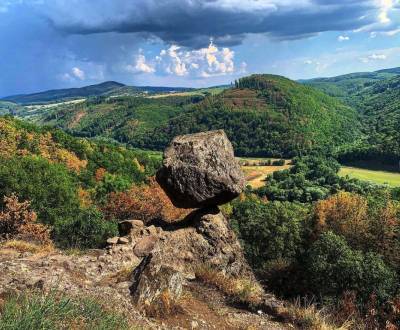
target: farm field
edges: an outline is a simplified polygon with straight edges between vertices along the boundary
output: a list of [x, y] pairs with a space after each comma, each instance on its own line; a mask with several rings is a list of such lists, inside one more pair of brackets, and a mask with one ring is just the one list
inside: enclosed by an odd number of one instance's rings
[[[242, 169], [245, 175], [247, 181], [250, 186], [255, 189], [262, 187], [265, 183], [264, 182], [266, 176], [276, 171], [287, 169], [290, 167], [290, 160], [285, 160], [285, 165], [279, 166], [265, 166], [257, 165], [261, 162], [268, 160], [267, 158], [239, 158], [239, 160], [242, 165]], [[278, 159], [270, 159], [273, 161]], [[246, 163], [246, 165], [242, 164]]]
[[338, 175], [344, 176], [348, 175], [349, 177], [369, 181], [380, 184], [387, 184], [394, 187], [400, 186], [400, 173], [384, 171], [371, 170], [352, 167], [343, 166], [340, 171]]

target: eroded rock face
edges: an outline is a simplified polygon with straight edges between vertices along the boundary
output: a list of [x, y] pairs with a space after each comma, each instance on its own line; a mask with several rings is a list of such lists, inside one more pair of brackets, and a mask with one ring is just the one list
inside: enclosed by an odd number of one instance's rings
[[135, 269], [132, 275], [132, 285], [130, 289], [135, 305], [145, 310], [155, 304], [159, 303], [159, 300], [163, 300], [167, 296], [171, 302], [176, 301], [179, 299], [182, 293], [183, 282], [184, 280], [180, 272], [162, 263], [162, 257], [156, 253], [157, 254], [150, 254], [142, 260], [141, 264]]
[[156, 178], [158, 182], [165, 191], [175, 206], [182, 208], [199, 208], [224, 204], [230, 201], [239, 195], [245, 187], [245, 179], [238, 162], [235, 158], [232, 146], [225, 133], [221, 130], [207, 132], [179, 136], [174, 139], [164, 153], [163, 167], [158, 171]]

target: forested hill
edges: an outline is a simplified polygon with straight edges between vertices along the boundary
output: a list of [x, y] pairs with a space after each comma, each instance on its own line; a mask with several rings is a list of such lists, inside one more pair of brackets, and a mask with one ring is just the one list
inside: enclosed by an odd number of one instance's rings
[[139, 86], [129, 86], [113, 81], [109, 81], [98, 84], [78, 88], [60, 89], [52, 90], [31, 94], [16, 95], [3, 98], [2, 100], [24, 105], [25, 104], [35, 104], [58, 101], [62, 101], [80, 98], [84, 98], [100, 96], [113, 96], [132, 95], [134, 96], [151, 93], [160, 93], [179, 92], [193, 90], [189, 88], [175, 87], [161, 87]]
[[376, 150], [390, 158], [397, 160], [400, 155], [400, 76], [395, 77], [377, 82], [364, 90], [352, 96], [354, 105], [362, 115], [362, 121], [364, 125], [364, 129], [369, 137], [369, 144], [373, 146]]
[[236, 88], [229, 89], [218, 95], [208, 97], [202, 102], [171, 119], [167, 123], [156, 128], [153, 134], [141, 145], [137, 145], [137, 141], [132, 141], [133, 145], [155, 149], [162, 149], [169, 140], [176, 135], [214, 129], [224, 129], [232, 142], [238, 155], [267, 156], [291, 156], [312, 150], [333, 147], [353, 141], [359, 135], [357, 114], [355, 110], [344, 105], [339, 101], [316, 90], [283, 77], [271, 75], [253, 75], [236, 81]]
[[361, 73], [355, 73], [336, 77], [315, 79], [306, 81], [302, 81], [305, 85], [310, 85], [337, 98], [357, 110], [360, 116], [363, 131], [366, 138], [358, 142], [343, 153], [344, 160], [378, 160], [397, 165], [400, 154], [400, 137], [399, 133], [400, 125], [400, 67], [373, 72]]
[[386, 69], [373, 72], [363, 72], [353, 73], [327, 78], [319, 78], [307, 80], [300, 80], [299, 82], [316, 88], [331, 96], [338, 97], [346, 101], [352, 101], [348, 98], [356, 93], [357, 93], [377, 82], [395, 77], [400, 75], [400, 67], [396, 68]]

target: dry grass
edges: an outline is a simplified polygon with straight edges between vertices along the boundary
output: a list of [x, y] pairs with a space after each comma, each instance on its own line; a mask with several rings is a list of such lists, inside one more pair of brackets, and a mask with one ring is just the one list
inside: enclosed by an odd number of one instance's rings
[[329, 316], [324, 314], [323, 310], [318, 310], [314, 304], [305, 304], [305, 306], [302, 306], [299, 301], [298, 301], [293, 304], [288, 305], [284, 307], [281, 311], [280, 316], [288, 322], [293, 323], [301, 329], [314, 330], [347, 330], [354, 329], [352, 321], [347, 321], [340, 325], [339, 326], [330, 321]]
[[218, 271], [207, 265], [196, 266], [194, 270], [196, 278], [203, 282], [216, 287], [225, 294], [237, 302], [245, 304], [252, 307], [258, 306], [262, 303], [263, 291], [259, 284], [251, 281], [246, 278], [232, 278]]
[[156, 318], [160, 319], [164, 319], [172, 315], [175, 315], [183, 311], [179, 304], [179, 301], [172, 299], [171, 295], [168, 289], [165, 289], [160, 295], [157, 299], [148, 304], [144, 304], [144, 310], [147, 316]]
[[129, 281], [132, 273], [137, 264], [132, 263], [132, 264], [127, 265], [122, 268], [115, 273], [105, 277], [100, 281], [101, 284], [118, 283]]
[[291, 165], [287, 164], [286, 164], [282, 166], [242, 166], [242, 169], [245, 174], [247, 182], [254, 189], [259, 188], [265, 185], [265, 179], [268, 175], [273, 173], [274, 172], [279, 171], [290, 168]]
[[[232, 278], [218, 271], [207, 265], [196, 266], [194, 271], [197, 279], [203, 282], [216, 287], [222, 292], [231, 298], [235, 301], [257, 309], [263, 304], [263, 291], [259, 284], [251, 281], [245, 278]], [[289, 323], [295, 324], [298, 328], [306, 330], [349, 330], [354, 328], [352, 322], [347, 321], [339, 327], [329, 320], [328, 316], [323, 313], [323, 311], [317, 309], [315, 305], [311, 304], [306, 304], [306, 306], [302, 306], [297, 302], [278, 309], [275, 316]]]
[[23, 253], [27, 252], [35, 254], [44, 253], [48, 253], [53, 252], [55, 248], [54, 247], [52, 243], [42, 245], [36, 244], [33, 243], [20, 240], [9, 240], [1, 244], [1, 247], [4, 248], [13, 249], [18, 251], [19, 252]]

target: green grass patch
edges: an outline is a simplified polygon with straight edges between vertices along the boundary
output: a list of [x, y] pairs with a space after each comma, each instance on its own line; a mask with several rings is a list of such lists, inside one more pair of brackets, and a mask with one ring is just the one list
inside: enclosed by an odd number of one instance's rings
[[400, 186], [400, 173], [384, 171], [371, 170], [352, 167], [343, 166], [339, 173], [340, 176], [344, 176], [348, 175], [349, 177], [372, 182], [380, 184], [387, 184], [393, 187], [397, 187]]
[[67, 329], [88, 329], [116, 330], [131, 329], [124, 317], [115, 312], [107, 310], [94, 300], [90, 299], [73, 299], [53, 292], [49, 294], [44, 294], [37, 292], [26, 292], [20, 295], [9, 297], [0, 310], [0, 330], [30, 330], [37, 329], [44, 330]]

